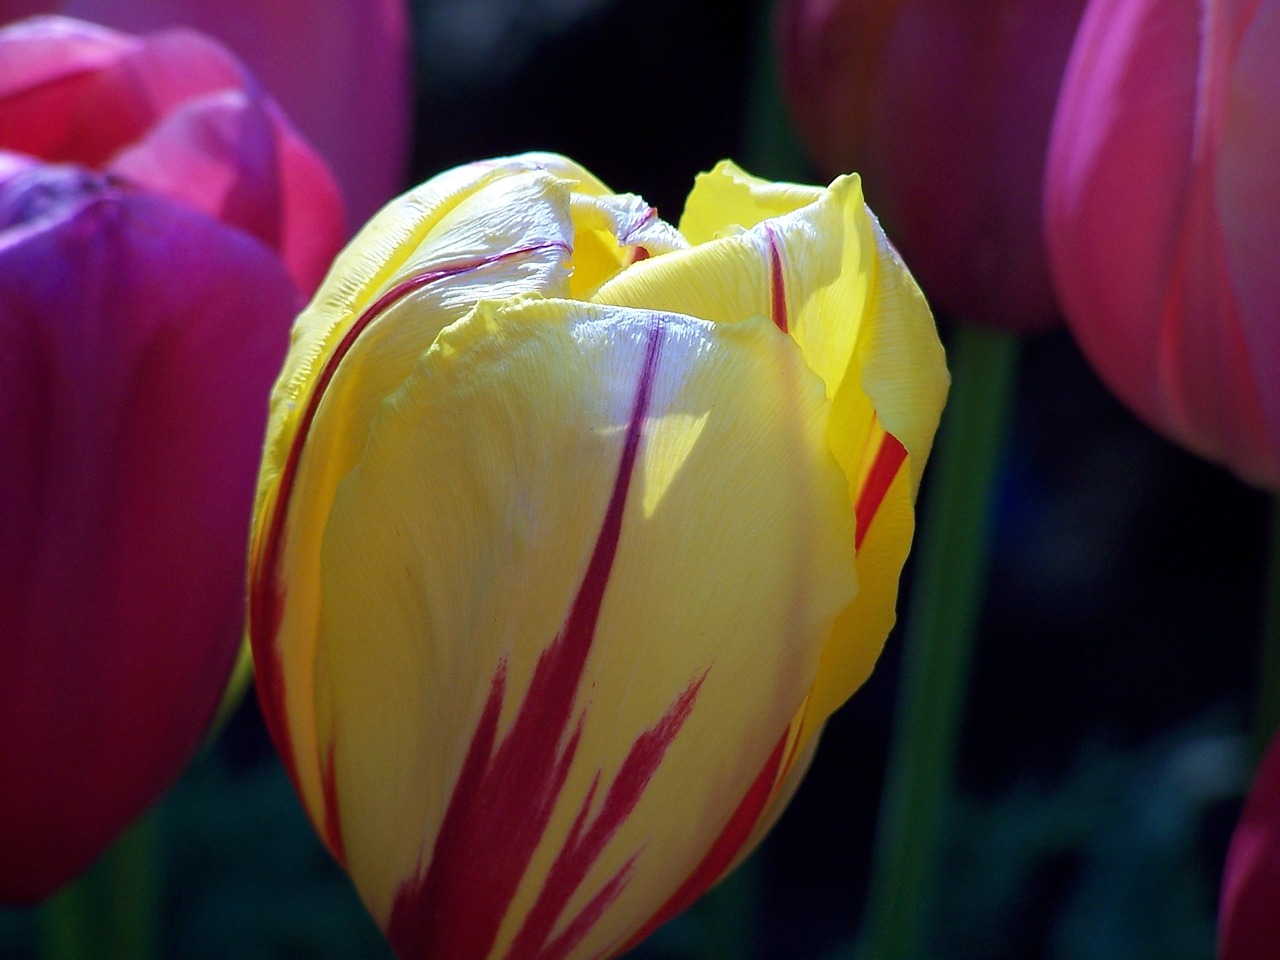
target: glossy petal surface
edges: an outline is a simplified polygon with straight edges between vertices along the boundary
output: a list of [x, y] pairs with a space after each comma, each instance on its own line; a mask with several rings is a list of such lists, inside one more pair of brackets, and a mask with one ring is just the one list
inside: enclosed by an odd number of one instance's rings
[[195, 212], [156, 198], [121, 194], [83, 173], [39, 167], [1, 187], [0, 278], [0, 510], [0, 671], [6, 683], [0, 702], [0, 769], [11, 788], [0, 792], [0, 899], [40, 898], [83, 868], [176, 774], [203, 736], [240, 643], [244, 531], [269, 384], [286, 344], [286, 324], [297, 295], [274, 254], [253, 240]]
[[945, 365], [924, 301], [866, 210], [854, 177], [827, 190], [763, 183], [726, 164], [698, 184], [679, 232], [635, 196], [614, 194], [579, 166], [556, 155], [534, 154], [469, 165], [440, 175], [383, 210], [347, 250], [296, 327], [293, 348], [275, 392], [255, 519], [250, 588], [251, 629], [265, 713], [312, 820], [402, 957], [586, 958], [617, 955], [692, 901], [750, 848], [778, 815], [808, 764], [824, 717], [866, 676], [892, 621], [893, 593], [873, 584], [897, 573], [911, 536], [910, 506], [946, 390]]
[[[339, 488], [324, 542], [319, 674], [329, 690], [337, 796], [348, 866], [377, 918], [391, 920], [392, 941], [408, 955], [484, 956], [477, 938], [497, 932], [496, 951], [517, 940], [516, 957], [536, 954], [613, 882], [609, 907], [571, 956], [590, 956], [619, 941], [663, 902], [671, 875], [689, 874], [767, 758], [813, 679], [820, 639], [853, 593], [852, 518], [841, 476], [825, 445], [825, 396], [789, 341], [765, 322], [720, 328], [675, 316], [551, 302], [474, 315], [446, 332], [378, 414], [360, 463]], [[480, 750], [481, 715], [495, 689], [503, 690], [485, 784], [473, 786], [460, 772]], [[579, 815], [602, 836], [565, 844]], [[547, 804], [540, 832], [520, 847], [541, 802]], [[690, 794], [686, 772], [700, 769], [709, 789]], [[422, 882], [384, 889], [389, 880], [412, 876], [417, 865]], [[420, 912], [450, 920], [411, 929]], [[429, 747], [405, 732], [433, 730]], [[384, 692], [376, 701], [360, 695], [373, 684]], [[594, 590], [594, 616], [581, 612]]]
[[[872, 217], [867, 215], [857, 177], [838, 180], [828, 191], [769, 184], [725, 163], [696, 182], [680, 228], [697, 245], [690, 251], [639, 263], [600, 291], [599, 300], [687, 312], [723, 323], [767, 315], [795, 339], [809, 367], [820, 377], [833, 406], [827, 440], [847, 479], [848, 495], [860, 521], [858, 568], [863, 585], [859, 597], [842, 616], [831, 639], [808, 709], [810, 730], [816, 727], [867, 678], [892, 624], [897, 580], [911, 540], [914, 496], [947, 388], [945, 364], [927, 305]], [[895, 449], [917, 452], [916, 458], [895, 456]]]

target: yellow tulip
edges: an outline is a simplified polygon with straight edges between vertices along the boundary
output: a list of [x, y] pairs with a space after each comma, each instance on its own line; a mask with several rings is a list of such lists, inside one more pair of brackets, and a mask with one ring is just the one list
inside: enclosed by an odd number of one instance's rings
[[620, 953], [691, 902], [754, 845], [781, 812], [807, 766], [826, 718], [867, 678], [893, 622], [897, 580], [912, 537], [914, 498], [948, 387], [943, 353], [925, 300], [867, 208], [853, 175], [822, 189], [757, 180], [727, 162], [698, 179], [677, 231], [635, 195], [617, 195], [569, 159], [543, 153], [474, 164], [443, 173], [388, 205], [350, 244], [301, 318], [273, 400], [251, 545], [250, 626], [265, 715], [311, 820], [402, 958], [594, 958]]

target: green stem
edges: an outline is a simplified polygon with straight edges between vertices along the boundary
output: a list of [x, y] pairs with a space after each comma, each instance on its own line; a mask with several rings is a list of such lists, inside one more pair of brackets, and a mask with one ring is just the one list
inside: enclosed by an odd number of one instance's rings
[[86, 878], [82, 877], [57, 893], [39, 908], [36, 917], [40, 956], [46, 960], [90, 960], [95, 955], [91, 903], [93, 898], [87, 888]]
[[102, 901], [110, 912], [113, 937], [111, 943], [114, 955], [122, 960], [150, 960], [157, 955], [158, 926], [161, 885], [157, 870], [158, 846], [156, 819], [155, 815], [144, 815], [117, 842], [106, 863], [106, 888]]
[[885, 787], [882, 797], [863, 941], [858, 954], [871, 960], [906, 960], [926, 955], [945, 809], [952, 791], [957, 741], [973, 643], [988, 573], [994, 481], [1004, 452], [1014, 401], [1019, 342], [1011, 336], [967, 326], [956, 329], [950, 353], [953, 384], [929, 472], [915, 565], [915, 580], [906, 613], [904, 658]]
[[1254, 722], [1254, 740], [1255, 756], [1260, 757], [1280, 725], [1280, 498], [1273, 500], [1264, 599], [1259, 680]]
[[144, 815], [117, 840], [91, 869], [40, 907], [37, 920], [41, 956], [47, 960], [148, 960], [157, 956], [160, 885], [156, 870], [156, 829], [153, 816]]

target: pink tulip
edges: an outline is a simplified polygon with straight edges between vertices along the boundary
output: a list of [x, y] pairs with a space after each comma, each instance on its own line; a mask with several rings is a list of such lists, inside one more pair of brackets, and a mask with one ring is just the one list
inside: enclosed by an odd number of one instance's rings
[[1063, 83], [1052, 136], [1046, 183], [1046, 223], [1053, 276], [1069, 325], [1099, 375], [1134, 411], [1161, 432], [1255, 484], [1280, 488], [1280, 132], [1280, 0], [1092, 0], [1085, 14]]
[[1280, 955], [1280, 803], [1280, 738], [1274, 738], [1257, 773], [1231, 841], [1224, 869], [1219, 913], [1218, 960], [1273, 960]]
[[174, 26], [189, 26], [225, 43], [249, 66], [338, 175], [354, 224], [364, 222], [375, 210], [403, 189], [412, 129], [412, 82], [408, 17], [404, 0], [329, 0], [319, 3], [291, 0], [0, 0], [0, 22], [34, 12], [58, 12], [136, 33]]
[[1048, 275], [1041, 222], [1042, 178], [1051, 117], [1060, 77], [1084, 0], [782, 0], [778, 23], [785, 88], [798, 132], [823, 176], [855, 170], [864, 175], [868, 197], [935, 306], [958, 319], [1022, 331], [1050, 326], [1059, 317]]
[[139, 38], [65, 18], [45, 17], [23, 21], [2, 31], [5, 56], [0, 61], [0, 147], [57, 162], [74, 162], [114, 175], [135, 186], [179, 200], [250, 233], [279, 251], [301, 291], [309, 295], [324, 275], [344, 232], [339, 190], [327, 168], [248, 73], [223, 47], [190, 31], [172, 31]]
[[0, 900], [38, 900], [78, 873], [175, 777], [205, 734], [241, 642], [248, 524], [269, 392], [286, 348], [290, 321], [342, 239], [337, 190], [324, 167], [237, 63], [212, 42], [186, 32], [141, 39], [50, 17], [0, 31]]

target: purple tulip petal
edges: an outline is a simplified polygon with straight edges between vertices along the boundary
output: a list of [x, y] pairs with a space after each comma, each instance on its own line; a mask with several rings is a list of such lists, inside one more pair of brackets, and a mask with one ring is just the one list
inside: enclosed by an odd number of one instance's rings
[[298, 296], [275, 254], [242, 232], [161, 198], [123, 192], [79, 168], [41, 167], [8, 179], [0, 194], [0, 360], [0, 599], [0, 677], [0, 769], [14, 789], [0, 791], [0, 898], [30, 901], [45, 895], [77, 873], [172, 780], [203, 737], [241, 640], [247, 526], [270, 386], [284, 352]]
[[229, 224], [240, 227], [280, 251], [299, 289], [309, 293], [319, 284], [343, 237], [342, 200], [329, 170], [300, 139], [278, 109], [242, 91], [225, 91], [188, 102], [155, 127], [143, 140], [116, 155], [107, 168], [132, 183], [193, 206]]

